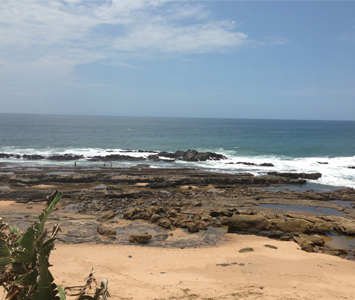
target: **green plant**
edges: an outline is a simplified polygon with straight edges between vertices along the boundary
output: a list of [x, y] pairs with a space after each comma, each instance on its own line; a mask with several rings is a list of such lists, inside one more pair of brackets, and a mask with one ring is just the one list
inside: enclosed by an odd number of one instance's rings
[[16, 226], [9, 226], [0, 220], [0, 283], [5, 289], [7, 293], [6, 299], [18, 300], [22, 299], [29, 300], [66, 300], [65, 291], [54, 283], [54, 279], [49, 269], [50, 266], [49, 261], [50, 252], [54, 249], [54, 242], [60, 227], [59, 223], [55, 226], [49, 238], [47, 238], [47, 231], [45, 228], [45, 222], [62, 196], [61, 192], [57, 191], [47, 199], [46, 208], [39, 217], [39, 222], [36, 222], [28, 228], [23, 237]]

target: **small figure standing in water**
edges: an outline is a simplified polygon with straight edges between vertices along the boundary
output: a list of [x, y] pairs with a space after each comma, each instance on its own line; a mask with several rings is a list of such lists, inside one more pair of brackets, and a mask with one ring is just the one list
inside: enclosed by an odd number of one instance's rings
[[76, 160], [74, 163], [74, 167], [76, 167]]
[[112, 169], [113, 162], [111, 160], [111, 167]]
[[103, 167], [106, 167], [106, 163], [105, 164], [104, 162]]

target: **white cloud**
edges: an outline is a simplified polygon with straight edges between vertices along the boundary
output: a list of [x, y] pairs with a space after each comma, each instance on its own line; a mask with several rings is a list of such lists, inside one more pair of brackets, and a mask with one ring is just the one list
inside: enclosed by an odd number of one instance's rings
[[110, 1], [50, 0], [2, 0], [0, 8], [0, 50], [4, 53], [0, 59], [16, 63], [27, 62], [49, 63], [51, 60], [55, 64], [60, 61], [72, 65], [95, 61], [101, 59], [118, 57], [122, 54], [142, 55], [141, 52], [178, 54], [183, 53], [201, 53], [215, 51], [222, 51], [229, 47], [240, 46], [247, 40], [247, 34], [236, 32], [234, 23], [229, 21], [208, 21], [209, 13], [201, 3], [188, 4], [184, 1], [171, 2], [167, 0], [140, 0], [128, 1], [114, 0]]
[[243, 33], [233, 32], [224, 29], [231, 25], [224, 22], [215, 23], [201, 24], [178, 27], [171, 26], [167, 24], [154, 24], [135, 26], [126, 36], [116, 38], [114, 47], [119, 50], [132, 52], [142, 50], [149, 50], [166, 53], [201, 53], [215, 51], [220, 51], [228, 47], [242, 45], [247, 40], [247, 35]]

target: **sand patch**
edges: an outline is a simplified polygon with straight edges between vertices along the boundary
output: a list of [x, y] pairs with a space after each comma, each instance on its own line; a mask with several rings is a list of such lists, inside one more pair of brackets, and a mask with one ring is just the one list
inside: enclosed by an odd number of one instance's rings
[[[313, 253], [307, 253], [299, 250], [297, 243], [276, 241], [262, 237], [227, 234], [229, 241], [212, 247], [190, 248], [155, 248], [147, 246], [130, 246], [94, 244], [78, 244], [74, 245], [60, 244], [55, 245], [57, 249], [51, 253], [50, 261], [53, 265], [51, 269], [57, 284], [64, 286], [81, 285], [93, 266], [96, 272], [96, 277], [99, 281], [103, 278], [109, 279], [109, 290], [113, 299], [257, 299], [270, 299], [274, 300], [295, 299], [353, 299], [355, 295], [352, 285], [355, 279], [354, 269], [355, 263], [332, 256]], [[255, 252], [239, 253], [239, 248], [252, 247]], [[275, 245], [279, 249], [271, 249], [264, 246], [266, 244]], [[75, 297], [68, 297], [69, 300]]]
[[58, 187], [54, 185], [46, 185], [42, 184], [40, 185], [36, 185], [31, 188], [42, 189], [54, 189]]
[[136, 183], [135, 186], [144, 187], [150, 184], [148, 183], [140, 182], [142, 183]]

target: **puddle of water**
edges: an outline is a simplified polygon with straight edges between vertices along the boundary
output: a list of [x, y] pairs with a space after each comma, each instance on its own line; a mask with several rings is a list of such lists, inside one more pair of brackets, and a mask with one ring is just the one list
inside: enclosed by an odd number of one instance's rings
[[353, 236], [349, 236], [337, 234], [333, 232], [328, 232], [324, 235], [319, 235], [325, 240], [325, 244], [335, 248], [341, 248], [350, 250], [354, 250], [355, 248], [355, 237]]
[[27, 168], [24, 170], [29, 171], [41, 171], [44, 169], [34, 168]]
[[82, 204], [80, 203], [76, 203], [74, 204], [70, 204], [62, 208], [62, 211], [70, 212], [72, 213], [76, 213], [80, 210], [82, 209]]
[[331, 192], [338, 189], [344, 188], [346, 187], [339, 187], [324, 185], [316, 183], [310, 182], [305, 183], [307, 184], [299, 185], [284, 185], [280, 186], [268, 187], [263, 188], [263, 190], [273, 192], [281, 191], [282, 192], [290, 192], [292, 191], [300, 193], [305, 192], [309, 190], [313, 190], [315, 192]]
[[95, 186], [94, 189], [106, 189], [106, 185], [102, 184]]
[[0, 172], [0, 175], [14, 175], [14, 172]]
[[63, 171], [57, 171], [55, 172], [50, 172], [46, 174], [49, 175], [56, 175], [71, 174], [75, 174], [75, 172]]
[[0, 189], [10, 189], [10, 187], [8, 186], [0, 186]]
[[321, 207], [314, 207], [304, 206], [290, 205], [270, 204], [260, 204], [259, 208], [260, 207], [269, 208], [274, 210], [279, 209], [283, 210], [284, 211], [290, 211], [301, 212], [317, 214], [323, 214], [337, 216], [344, 216], [344, 213], [334, 209]]
[[329, 202], [336, 204], [337, 204], [342, 206], [351, 208], [351, 207], [355, 205], [355, 203], [352, 201], [346, 201], [338, 200], [334, 200]]

